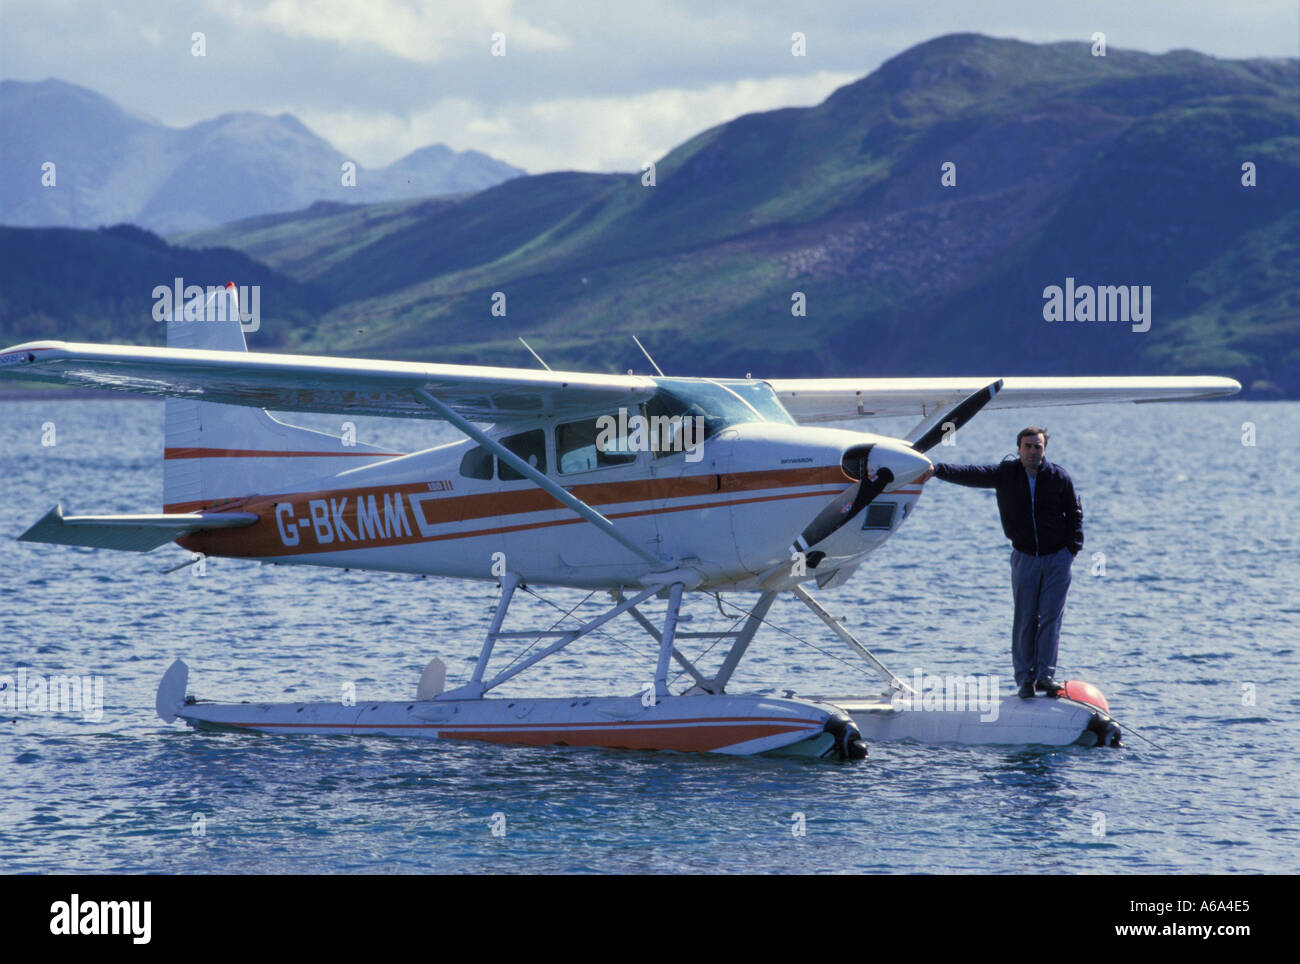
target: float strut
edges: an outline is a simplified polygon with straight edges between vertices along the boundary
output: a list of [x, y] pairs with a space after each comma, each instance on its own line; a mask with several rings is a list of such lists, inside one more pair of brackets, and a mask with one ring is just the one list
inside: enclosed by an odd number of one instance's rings
[[667, 673], [674, 646], [678, 617], [684, 585], [678, 581], [671, 585], [669, 592], [669, 603], [665, 619], [654, 683], [656, 698], [665, 698], [670, 695], [667, 684]]

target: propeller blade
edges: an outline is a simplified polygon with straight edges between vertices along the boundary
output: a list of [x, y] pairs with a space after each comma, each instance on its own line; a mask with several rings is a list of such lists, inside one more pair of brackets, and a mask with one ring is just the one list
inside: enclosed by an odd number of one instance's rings
[[805, 529], [792, 546], [792, 551], [806, 553], [853, 519], [888, 485], [894, 481], [894, 474], [887, 468], [880, 468], [874, 480], [864, 478], [829, 505], [824, 508]]
[[953, 427], [950, 431], [955, 431], [961, 428], [991, 400], [1003, 388], [1003, 380], [1000, 379], [973, 393], [954, 407], [931, 428], [910, 445], [917, 451], [924, 453], [941, 441], [945, 434], [945, 426], [951, 423]]

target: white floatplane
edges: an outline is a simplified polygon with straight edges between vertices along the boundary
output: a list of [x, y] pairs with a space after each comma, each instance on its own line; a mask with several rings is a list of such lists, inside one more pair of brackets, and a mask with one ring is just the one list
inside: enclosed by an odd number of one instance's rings
[[[1237, 381], [1219, 377], [744, 379], [653, 377], [249, 353], [238, 320], [238, 308], [232, 283], [205, 320], [167, 322], [167, 348], [40, 341], [0, 351], [0, 375], [165, 397], [164, 505], [162, 514], [69, 517], [57, 505], [19, 538], [29, 541], [145, 552], [173, 541], [197, 554], [496, 581], [502, 594], [469, 678], [448, 689], [441, 660], [431, 660], [412, 700], [375, 703], [215, 703], [187, 696], [188, 668], [179, 659], [166, 671], [157, 693], [157, 712], [167, 722], [278, 733], [377, 734], [510, 743], [859, 758], [872, 740], [1010, 744], [1116, 743], [1119, 735], [1099, 691], [1075, 680], [1059, 698], [998, 699], [998, 711], [926, 712], [914, 687], [888, 670], [808, 589], [836, 589], [903, 523], [920, 495], [929, 449], [984, 408], [1212, 398], [1240, 391]], [[729, 694], [727, 683], [781, 593], [794, 595], [879, 673], [887, 686], [881, 696], [820, 699]], [[487, 694], [524, 670], [626, 613], [658, 644], [652, 687], [627, 697], [512, 699]], [[267, 410], [445, 420], [465, 439], [414, 453], [396, 453], [278, 421]], [[695, 634], [677, 628], [685, 594], [756, 593], [718, 668], [706, 673], [675, 645]], [[545, 585], [609, 591], [610, 608], [573, 629], [512, 631], [502, 628], [519, 587]], [[911, 415], [919, 421], [903, 439], [825, 426], [821, 423]], [[495, 643], [509, 636], [549, 640], [527, 657], [489, 674]], [[693, 681], [684, 693], [671, 693], [667, 674], [674, 660]], [[653, 597], [668, 600], [661, 626], [638, 608]]]

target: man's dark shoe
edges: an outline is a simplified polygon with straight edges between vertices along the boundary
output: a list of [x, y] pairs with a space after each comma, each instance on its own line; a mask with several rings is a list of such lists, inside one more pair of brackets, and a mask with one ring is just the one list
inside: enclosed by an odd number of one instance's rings
[[1051, 680], [1038, 680], [1035, 685], [1036, 689], [1045, 693], [1050, 697], [1056, 697], [1064, 691], [1064, 686]]
[[1034, 684], [1030, 682], [1027, 682], [1018, 689], [1018, 696], [1023, 699], [1029, 699], [1034, 697]]

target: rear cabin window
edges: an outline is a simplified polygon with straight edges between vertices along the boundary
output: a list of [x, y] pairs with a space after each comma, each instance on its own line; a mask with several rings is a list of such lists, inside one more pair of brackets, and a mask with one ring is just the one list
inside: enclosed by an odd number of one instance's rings
[[460, 472], [463, 477], [474, 479], [493, 479], [494, 456], [481, 447], [475, 447], [466, 453], [462, 460], [460, 467]]
[[[546, 473], [546, 451], [545, 432], [540, 429], [522, 433], [502, 439], [501, 443], [510, 451], [542, 473]], [[525, 477], [517, 472], [502, 460], [499, 466], [499, 478], [504, 481], [514, 481], [521, 480]]]
[[619, 428], [626, 428], [626, 419], [621, 427], [617, 415], [608, 415], [576, 422], [562, 424], [557, 427], [556, 451], [560, 474], [578, 473], [613, 466], [630, 464], [636, 462], [636, 453], [628, 449], [626, 436]]

